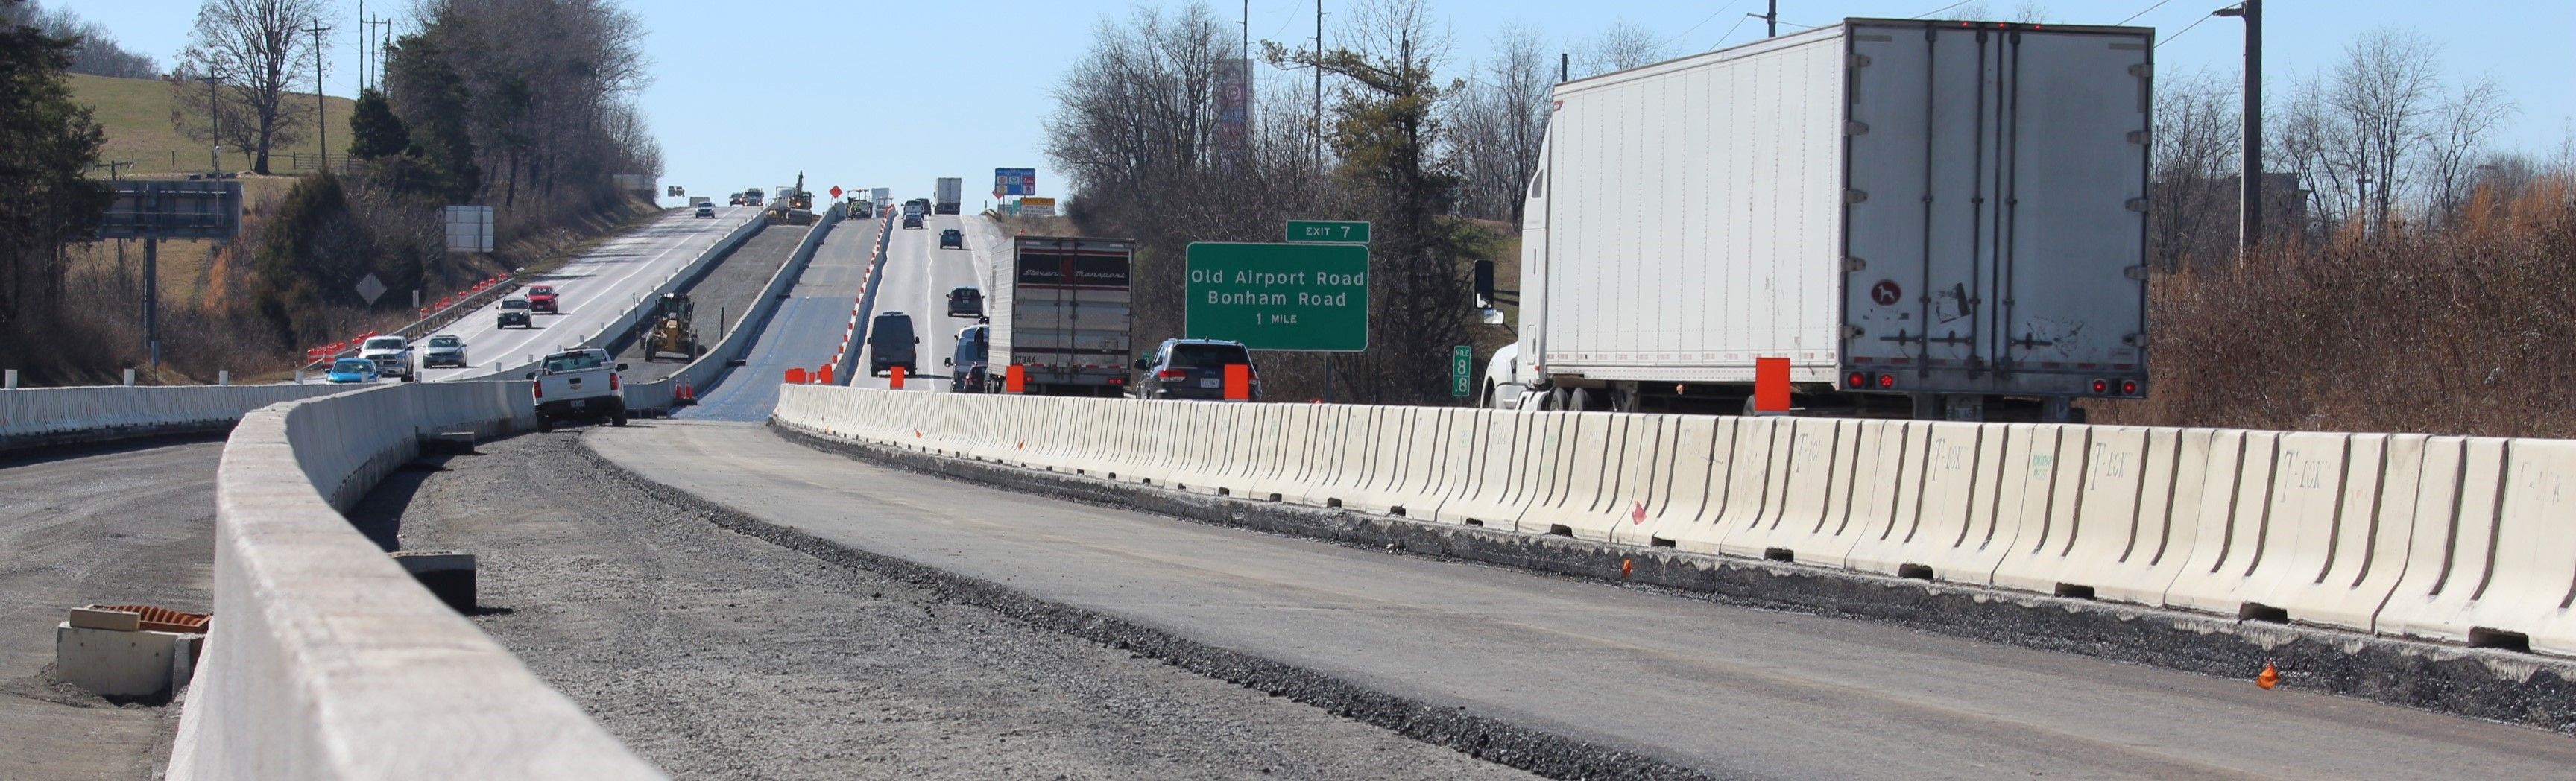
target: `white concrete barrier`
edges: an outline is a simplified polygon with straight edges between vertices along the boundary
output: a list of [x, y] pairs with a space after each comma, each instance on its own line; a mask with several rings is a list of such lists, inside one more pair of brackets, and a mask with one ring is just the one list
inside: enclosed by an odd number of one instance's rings
[[491, 777], [655, 778], [660, 775], [507, 652], [422, 587], [340, 515], [379, 478], [416, 454], [421, 434], [470, 428], [492, 435], [533, 421], [525, 383], [469, 382], [389, 386], [266, 407], [245, 415], [224, 448], [216, 485], [215, 616], [212, 632], [189, 693], [167, 775], [173, 779]]
[[1501, 529], [1796, 563], [2471, 644], [2576, 654], [2576, 441], [2007, 424], [1537, 412], [1337, 405], [1263, 405], [947, 396], [801, 386], [785, 389], [774, 420], [789, 427], [872, 442], [876, 422], [961, 413], [974, 422], [901, 429], [895, 445], [956, 448], [961, 441], [1031, 449], [1030, 462], [1097, 477], [1370, 512]]
[[42, 446], [101, 441], [153, 435], [221, 431], [248, 412], [271, 404], [344, 392], [360, 386], [320, 384], [281, 384], [271, 385], [177, 386], [93, 386], [0, 390], [0, 451]]

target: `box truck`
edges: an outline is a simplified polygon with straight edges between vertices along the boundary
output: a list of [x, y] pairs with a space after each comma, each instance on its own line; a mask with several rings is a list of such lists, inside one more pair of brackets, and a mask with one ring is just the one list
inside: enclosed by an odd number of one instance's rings
[[[1132, 358], [1130, 284], [1134, 242], [1122, 239], [1025, 237], [1016, 237], [1010, 259], [994, 268], [986, 308], [990, 320], [988, 364], [995, 379], [1006, 380], [1007, 366], [1022, 370], [1027, 395], [1119, 396], [1127, 390], [1128, 362]], [[1004, 382], [987, 382], [986, 388], [1007, 392]]]
[[961, 209], [962, 189], [962, 179], [955, 177], [942, 177], [937, 179], [934, 202], [934, 211], [938, 214], [959, 214]]
[[1957, 419], [2070, 419], [2075, 398], [2139, 398], [2147, 392], [2145, 235], [2152, 29], [1856, 18], [1810, 31], [1557, 85], [1538, 169], [1525, 190], [1518, 340], [1487, 371], [1492, 399], [1531, 408], [1749, 412], [1759, 358], [1787, 359], [1795, 403], [1806, 413]]

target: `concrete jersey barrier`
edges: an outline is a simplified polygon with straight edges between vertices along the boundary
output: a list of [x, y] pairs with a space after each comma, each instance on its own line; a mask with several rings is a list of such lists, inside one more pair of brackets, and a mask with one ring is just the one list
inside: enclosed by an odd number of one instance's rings
[[772, 419], [792, 429], [934, 454], [949, 453], [1075, 475], [1612, 543], [1751, 558], [2433, 641], [2576, 656], [2576, 527], [2564, 522], [2576, 500], [2576, 442], [2098, 426], [1494, 411], [1341, 405], [1264, 405], [898, 393], [845, 387], [788, 386]]
[[136, 437], [220, 431], [235, 424], [247, 412], [277, 403], [347, 391], [354, 386], [319, 384], [282, 384], [272, 385], [180, 386], [95, 386], [0, 390], [0, 452], [33, 447], [114, 440]]
[[[843, 217], [842, 207], [835, 205], [824, 211], [788, 259], [773, 276], [738, 323], [702, 355], [668, 377], [651, 382], [626, 384], [623, 394], [630, 409], [667, 409], [672, 405], [677, 388], [683, 383], [688, 384], [694, 394], [702, 395], [718, 383], [731, 367], [731, 361], [742, 358], [778, 307], [782, 297], [795, 283], [810, 263], [823, 239]], [[731, 240], [725, 251], [741, 242]]]
[[459, 382], [382, 386], [266, 407], [244, 415], [223, 449], [216, 485], [215, 622], [188, 694], [167, 774], [172, 779], [417, 778], [657, 778], [659, 774], [506, 651], [417, 583], [340, 514], [385, 475], [416, 455], [421, 436], [469, 428], [487, 436], [525, 428], [533, 415], [526, 382]]

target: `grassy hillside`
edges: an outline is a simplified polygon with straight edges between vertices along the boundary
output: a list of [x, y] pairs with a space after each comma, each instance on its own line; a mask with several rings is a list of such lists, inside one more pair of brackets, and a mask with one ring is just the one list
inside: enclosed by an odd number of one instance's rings
[[[159, 80], [111, 78], [72, 73], [68, 78], [76, 100], [90, 107], [107, 134], [102, 161], [133, 162], [133, 167], [120, 170], [120, 175], [149, 177], [205, 172], [209, 163], [207, 144], [186, 139], [171, 124], [171, 84]], [[326, 97], [327, 128], [335, 155], [346, 153], [353, 100], [337, 97]], [[309, 131], [305, 142], [273, 150], [272, 171], [279, 174], [295, 174], [294, 165], [281, 156], [286, 153], [302, 154], [310, 171], [320, 147]], [[251, 166], [250, 158], [233, 149], [225, 150], [223, 171], [248, 171]], [[312, 95], [291, 99], [299, 105], [311, 106]]]

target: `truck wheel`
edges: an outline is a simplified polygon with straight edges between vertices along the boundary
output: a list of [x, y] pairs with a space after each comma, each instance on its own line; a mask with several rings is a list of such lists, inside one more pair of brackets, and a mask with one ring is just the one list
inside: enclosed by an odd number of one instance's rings
[[618, 427], [624, 427], [628, 425], [629, 415], [625, 410], [619, 409], [613, 413], [611, 420], [613, 426]]
[[551, 420], [544, 416], [540, 415], [537, 419], [536, 424], [537, 431], [541, 433], [547, 433], [553, 431], [553, 424]]

